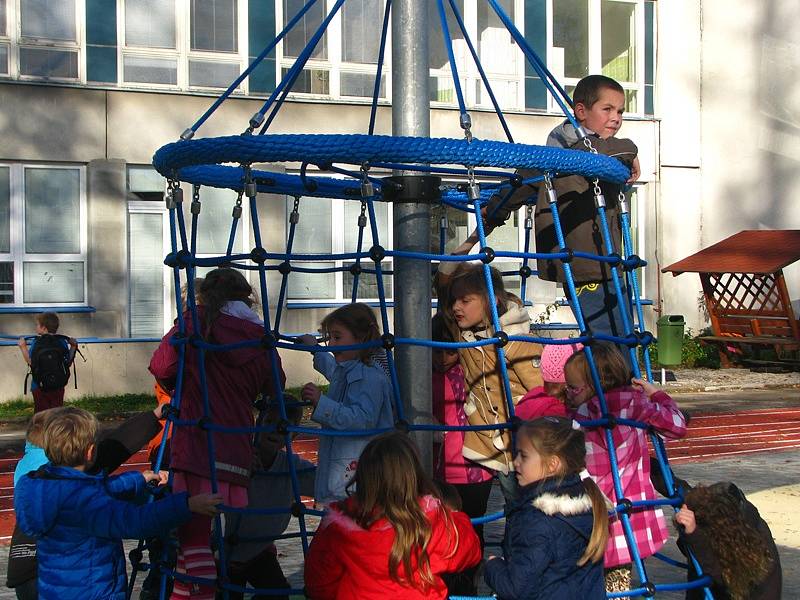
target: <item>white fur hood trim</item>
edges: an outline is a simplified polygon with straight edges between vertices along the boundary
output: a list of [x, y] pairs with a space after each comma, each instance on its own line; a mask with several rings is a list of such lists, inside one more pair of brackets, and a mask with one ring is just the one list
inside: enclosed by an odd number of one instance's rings
[[588, 495], [584, 494], [579, 496], [557, 495], [550, 493], [545, 493], [532, 500], [531, 505], [550, 516], [557, 514], [561, 514], [565, 516], [573, 516], [588, 513], [592, 511], [592, 500]]

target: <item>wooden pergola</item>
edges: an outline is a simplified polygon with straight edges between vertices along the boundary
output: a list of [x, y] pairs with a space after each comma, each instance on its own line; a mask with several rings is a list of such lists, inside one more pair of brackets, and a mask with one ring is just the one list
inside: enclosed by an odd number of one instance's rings
[[[662, 269], [676, 276], [686, 272], [695, 272], [699, 274], [714, 335], [700, 338], [722, 344], [750, 344], [756, 346], [773, 346], [780, 356], [784, 350], [800, 349], [800, 327], [793, 311], [782, 269], [800, 259], [800, 230], [745, 230]], [[723, 363], [727, 363], [726, 356], [722, 353]]]

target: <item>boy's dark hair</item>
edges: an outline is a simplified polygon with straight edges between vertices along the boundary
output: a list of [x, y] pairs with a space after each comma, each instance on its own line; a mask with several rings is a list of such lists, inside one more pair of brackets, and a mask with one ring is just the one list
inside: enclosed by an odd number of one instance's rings
[[603, 75], [590, 75], [581, 79], [578, 83], [573, 93], [573, 104], [581, 103], [589, 110], [599, 98], [600, 92], [604, 89], [610, 89], [624, 94], [624, 90], [620, 84], [615, 80]]
[[54, 312], [44, 312], [36, 315], [36, 322], [43, 327], [50, 333], [53, 334], [57, 333], [60, 323], [58, 315]]
[[96, 441], [98, 423], [96, 417], [87, 411], [76, 407], [63, 407], [48, 421], [44, 433], [43, 446], [47, 457], [54, 466], [80, 467], [87, 464], [88, 450]]
[[456, 341], [448, 327], [444, 317], [442, 313], [438, 313], [432, 317], [432, 332], [431, 336], [432, 341], [441, 342], [454, 342]]

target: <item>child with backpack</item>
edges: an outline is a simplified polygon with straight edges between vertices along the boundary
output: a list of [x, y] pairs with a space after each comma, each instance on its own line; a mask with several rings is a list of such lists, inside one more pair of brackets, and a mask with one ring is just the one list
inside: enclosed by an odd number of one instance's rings
[[[34, 400], [34, 413], [48, 409], [63, 406], [64, 390], [70, 376], [69, 369], [73, 362], [78, 346], [74, 338], [56, 334], [59, 327], [59, 316], [53, 312], [46, 312], [36, 315], [36, 337], [29, 346], [25, 337], [20, 337], [18, 344], [24, 359], [30, 370], [29, 374], [32, 378], [31, 389]], [[25, 388], [27, 388], [27, 375]]]

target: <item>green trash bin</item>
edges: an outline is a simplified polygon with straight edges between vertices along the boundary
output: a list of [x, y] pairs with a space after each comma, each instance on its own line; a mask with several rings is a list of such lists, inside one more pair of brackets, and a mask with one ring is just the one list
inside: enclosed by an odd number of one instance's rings
[[664, 365], [680, 365], [682, 356], [682, 345], [684, 334], [685, 321], [683, 315], [664, 315], [657, 320], [657, 338], [658, 360], [659, 364]]

